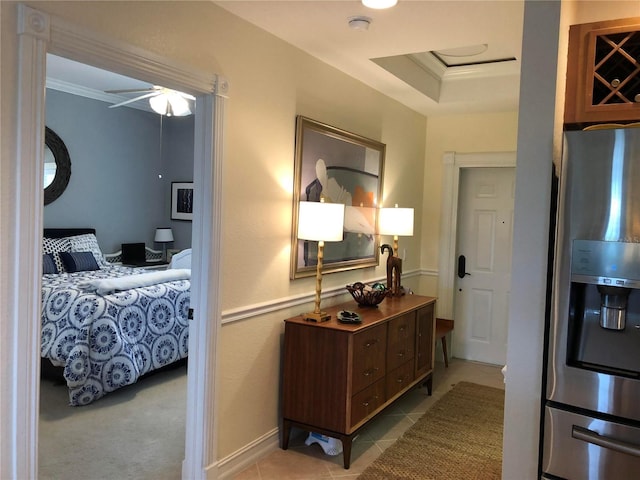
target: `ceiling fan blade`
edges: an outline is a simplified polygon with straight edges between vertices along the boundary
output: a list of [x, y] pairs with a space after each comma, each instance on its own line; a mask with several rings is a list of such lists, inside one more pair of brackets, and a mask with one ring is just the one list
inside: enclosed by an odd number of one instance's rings
[[117, 104], [111, 105], [107, 108], [114, 108], [129, 104], [143, 99], [159, 95], [162, 93], [159, 91], [153, 91], [153, 92], [134, 98]]
[[157, 87], [156, 86], [152, 87], [146, 88], [128, 89], [110, 90], [103, 91], [106, 93], [110, 94], [131, 93], [137, 93], [148, 92], [157, 91], [161, 89], [161, 87]]

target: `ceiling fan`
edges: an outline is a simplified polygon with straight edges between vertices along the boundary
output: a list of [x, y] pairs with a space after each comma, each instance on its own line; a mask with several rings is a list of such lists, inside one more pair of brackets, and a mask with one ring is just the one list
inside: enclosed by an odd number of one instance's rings
[[144, 89], [132, 89], [110, 90], [104, 92], [111, 94], [134, 93], [145, 93], [133, 99], [128, 100], [109, 106], [109, 108], [114, 108], [122, 106], [144, 99], [148, 98], [151, 107], [157, 114], [169, 116], [186, 116], [192, 114], [189, 102], [195, 100], [194, 96], [186, 93], [160, 86], [154, 86]]

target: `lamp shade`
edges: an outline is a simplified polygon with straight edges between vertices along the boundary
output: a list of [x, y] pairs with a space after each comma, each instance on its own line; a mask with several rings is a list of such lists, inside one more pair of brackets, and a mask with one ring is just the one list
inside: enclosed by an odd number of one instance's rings
[[299, 204], [297, 237], [302, 240], [323, 241], [343, 241], [344, 219], [345, 208], [344, 204], [317, 202], [300, 201]]
[[384, 235], [405, 236], [413, 236], [414, 208], [398, 208], [397, 205], [393, 208], [381, 208], [379, 216], [379, 233]]
[[160, 227], [156, 229], [154, 241], [160, 243], [165, 243], [174, 241], [172, 229], [168, 227]]

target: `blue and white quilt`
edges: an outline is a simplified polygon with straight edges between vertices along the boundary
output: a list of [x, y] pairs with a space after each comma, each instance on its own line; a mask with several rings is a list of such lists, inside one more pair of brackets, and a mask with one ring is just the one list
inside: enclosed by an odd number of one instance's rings
[[190, 280], [177, 280], [103, 295], [99, 295], [86, 288], [87, 283], [98, 278], [111, 278], [146, 273], [146, 270], [117, 266], [99, 270], [70, 273], [43, 275], [41, 356], [50, 359], [54, 365], [64, 367], [64, 374], [69, 390], [70, 403], [75, 406], [86, 405], [112, 391], [136, 382], [141, 375], [187, 357], [188, 353], [188, 314], [190, 299]]

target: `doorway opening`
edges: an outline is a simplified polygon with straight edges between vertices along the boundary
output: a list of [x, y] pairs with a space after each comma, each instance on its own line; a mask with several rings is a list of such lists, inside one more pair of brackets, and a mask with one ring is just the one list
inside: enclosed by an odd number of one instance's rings
[[[45, 61], [47, 53], [64, 56], [79, 62], [164, 85], [193, 94], [196, 98], [194, 153], [194, 203], [192, 237], [193, 261], [190, 308], [195, 312], [189, 327], [189, 369], [187, 383], [187, 407], [185, 457], [182, 467], [182, 478], [205, 478], [207, 468], [211, 467], [210, 452], [215, 450], [215, 409], [211, 408], [214, 397], [215, 347], [220, 325], [219, 290], [220, 280], [220, 259], [215, 256], [220, 244], [222, 149], [224, 118], [224, 95], [228, 88], [227, 81], [214, 74], [204, 74], [176, 64], [158, 56], [118, 42], [96, 38], [58, 18], [19, 4], [19, 49], [18, 130], [16, 167], [19, 180], [18, 194], [14, 205], [17, 224], [11, 251], [16, 259], [30, 259], [23, 268], [15, 269], [16, 304], [13, 308], [16, 336], [15, 352], [17, 381], [13, 381], [14, 396], [22, 401], [13, 403], [13, 459], [16, 475], [21, 478], [37, 478], [40, 340], [40, 294], [34, 295], [34, 288], [40, 286], [39, 265], [43, 220], [42, 176], [44, 169], [44, 94], [46, 79]], [[16, 322], [17, 318], [30, 318], [32, 322]], [[49, 27], [43, 34], [42, 25]]]
[[[460, 199], [460, 182], [463, 169], [511, 167], [516, 167], [516, 152], [496, 152], [466, 153], [446, 152], [443, 157], [443, 173], [441, 225], [438, 286], [438, 317], [454, 319], [459, 324], [455, 317], [456, 285], [458, 261], [456, 254], [457, 250], [459, 205]], [[451, 356], [456, 354], [455, 348], [452, 348]]]

